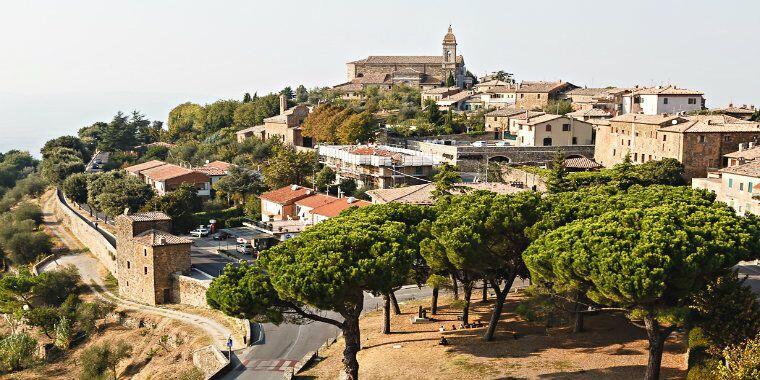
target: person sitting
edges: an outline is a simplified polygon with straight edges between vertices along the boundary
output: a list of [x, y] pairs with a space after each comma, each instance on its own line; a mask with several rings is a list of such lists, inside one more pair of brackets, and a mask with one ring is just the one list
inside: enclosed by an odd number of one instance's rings
[[452, 330], [456, 330], [456, 327], [453, 323], [452, 326]]
[[444, 346], [448, 345], [448, 342], [446, 338], [442, 336], [439, 342], [439, 345], [443, 345]]

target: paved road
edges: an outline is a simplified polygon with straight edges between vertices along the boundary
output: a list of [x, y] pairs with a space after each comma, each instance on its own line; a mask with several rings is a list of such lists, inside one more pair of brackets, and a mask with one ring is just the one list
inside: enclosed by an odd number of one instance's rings
[[[281, 379], [284, 371], [289, 370], [306, 354], [317, 349], [329, 339], [338, 335], [339, 331], [337, 327], [319, 322], [313, 322], [305, 325], [284, 324], [277, 326], [270, 324], [264, 324], [265, 339], [264, 343], [238, 352], [234, 370], [223, 378], [228, 379], [241, 379], [270, 380]], [[396, 296], [399, 302], [414, 299], [430, 297], [431, 293], [430, 289], [424, 288], [420, 289], [415, 286], [410, 286], [397, 291]], [[375, 310], [382, 307], [382, 297], [375, 297], [365, 293], [364, 312]], [[339, 318], [338, 314], [331, 312], [323, 312], [319, 314], [335, 318]]]
[[217, 249], [228, 247], [234, 250], [235, 244], [234, 240], [220, 241], [213, 240], [209, 237], [200, 238], [186, 236], [193, 241], [193, 245], [191, 249], [191, 262], [192, 266], [214, 277], [218, 276], [229, 263], [236, 263], [236, 260], [221, 254], [217, 253]]
[[741, 277], [748, 276], [745, 284], [751, 287], [756, 294], [760, 297], [760, 265], [757, 265], [751, 262], [744, 262], [736, 266], [739, 271], [739, 276]]

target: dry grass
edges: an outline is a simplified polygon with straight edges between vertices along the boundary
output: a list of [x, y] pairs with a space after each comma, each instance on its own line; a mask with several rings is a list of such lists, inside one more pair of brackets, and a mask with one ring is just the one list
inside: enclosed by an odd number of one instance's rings
[[[72, 348], [54, 362], [9, 375], [3, 378], [26, 380], [26, 379], [77, 379], [80, 373], [79, 357], [86, 348], [96, 344], [112, 343], [123, 340], [133, 347], [131, 358], [121, 362], [118, 368], [119, 379], [196, 379], [203, 375], [196, 372], [192, 362], [192, 352], [201, 347], [210, 344], [210, 340], [203, 332], [170, 319], [136, 313], [128, 313], [129, 317], [145, 319], [147, 327], [139, 328], [129, 328], [111, 323], [101, 327], [100, 332], [82, 344]], [[167, 350], [159, 343], [162, 335], [169, 336]]]
[[[543, 326], [523, 321], [513, 313], [519, 297], [510, 296], [494, 342], [484, 342], [482, 338], [485, 328], [450, 331], [459, 311], [444, 306], [436, 317], [438, 321], [424, 324], [412, 325], [409, 319], [416, 311], [420, 301], [402, 305], [402, 315], [393, 317], [393, 334], [385, 335], [379, 333], [383, 316], [378, 312], [369, 313], [362, 320], [362, 350], [358, 355], [360, 366], [360, 378], [369, 379], [635, 379], [643, 376], [647, 360], [647, 343], [644, 331], [631, 325], [624, 317], [616, 315], [602, 315], [587, 317], [585, 333], [573, 334], [564, 328], [546, 330]], [[302, 378], [335, 379], [341, 368], [343, 343], [339, 342], [320, 353], [322, 361], [301, 374]], [[668, 341], [662, 363], [661, 378], [684, 378], [685, 374], [681, 337], [675, 336]], [[475, 302], [473, 319], [487, 321], [491, 305]], [[448, 339], [449, 346], [440, 346], [438, 342], [442, 335]], [[447, 332], [441, 333], [437, 329], [443, 324]]]

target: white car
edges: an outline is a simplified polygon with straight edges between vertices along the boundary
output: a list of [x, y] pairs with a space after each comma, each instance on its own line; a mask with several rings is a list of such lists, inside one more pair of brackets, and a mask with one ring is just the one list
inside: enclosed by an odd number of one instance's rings
[[210, 229], [206, 227], [202, 226], [201, 226], [190, 232], [190, 235], [196, 237], [204, 237], [209, 235], [210, 233]]
[[482, 147], [486, 145], [486, 142], [484, 141], [476, 141], [471, 144], [474, 147]]
[[507, 142], [503, 141], [499, 141], [495, 143], [495, 146], [500, 147], [502, 147], [507, 146]]

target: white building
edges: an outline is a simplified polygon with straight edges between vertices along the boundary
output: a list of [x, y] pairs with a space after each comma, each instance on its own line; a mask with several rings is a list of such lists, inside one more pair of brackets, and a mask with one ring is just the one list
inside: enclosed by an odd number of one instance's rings
[[744, 149], [744, 144], [740, 144], [740, 150], [724, 155], [728, 160], [728, 166], [715, 172], [708, 172], [707, 178], [692, 178], [692, 187], [709, 190], [716, 194], [716, 200], [721, 201], [734, 208], [738, 215], [749, 213], [760, 215], [760, 148], [751, 143], [748, 149]]
[[516, 141], [518, 146], [559, 146], [582, 145], [589, 145], [593, 144], [592, 137], [592, 126], [590, 123], [561, 115], [547, 114], [522, 120], [517, 120], [516, 124], [518, 128]]
[[623, 113], [642, 113], [647, 115], [670, 114], [700, 110], [705, 107], [705, 100], [702, 92], [678, 88], [675, 86], [668, 86], [664, 87], [658, 86], [659, 87], [635, 89], [631, 92], [623, 95]]

